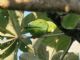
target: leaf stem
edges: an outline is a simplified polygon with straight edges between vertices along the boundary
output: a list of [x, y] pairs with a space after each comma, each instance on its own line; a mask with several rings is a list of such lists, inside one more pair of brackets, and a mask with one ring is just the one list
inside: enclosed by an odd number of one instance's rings
[[63, 60], [65, 56], [68, 52], [68, 51], [70, 48], [74, 40], [75, 39], [71, 38], [69, 45], [68, 45], [66, 50], [65, 50], [63, 54], [60, 58], [60, 60]]
[[65, 33], [58, 33], [54, 34], [55, 33], [51, 34], [44, 35], [41, 37], [45, 37], [54, 36], [63, 35]]

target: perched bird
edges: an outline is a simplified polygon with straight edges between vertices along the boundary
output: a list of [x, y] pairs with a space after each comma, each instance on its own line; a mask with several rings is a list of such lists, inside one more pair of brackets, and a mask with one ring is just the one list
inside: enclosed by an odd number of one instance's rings
[[28, 23], [27, 27], [25, 27], [26, 31], [31, 33], [32, 35], [32, 37], [37, 37], [38, 38], [48, 33], [49, 33], [53, 32], [56, 28], [56, 26], [53, 22], [49, 21], [46, 21], [45, 19], [37, 19]]

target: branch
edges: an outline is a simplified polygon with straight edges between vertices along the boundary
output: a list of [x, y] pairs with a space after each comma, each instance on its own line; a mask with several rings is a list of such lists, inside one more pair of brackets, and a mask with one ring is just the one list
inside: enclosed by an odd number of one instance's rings
[[15, 10], [21, 10], [34, 11], [63, 11], [66, 12], [64, 11], [69, 12], [73, 12], [80, 13], [80, 0], [0, 0], [0, 8], [4, 9]]

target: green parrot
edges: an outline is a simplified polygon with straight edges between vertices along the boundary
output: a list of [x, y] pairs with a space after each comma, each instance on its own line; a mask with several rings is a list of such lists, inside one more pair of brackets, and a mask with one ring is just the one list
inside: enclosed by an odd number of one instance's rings
[[28, 29], [25, 29], [33, 35], [31, 36], [38, 37], [39, 37], [47, 33], [49, 33], [53, 32], [56, 28], [56, 26], [53, 22], [44, 20], [45, 19], [39, 19], [29, 22], [26, 28]]

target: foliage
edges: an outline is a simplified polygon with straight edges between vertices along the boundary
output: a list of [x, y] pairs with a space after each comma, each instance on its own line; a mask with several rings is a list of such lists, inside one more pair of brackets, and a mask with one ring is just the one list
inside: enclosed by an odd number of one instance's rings
[[[33, 12], [30, 14], [24, 17], [24, 12], [22, 11], [12, 11], [2, 10], [1, 8], [0, 13], [0, 57], [2, 60], [9, 56], [12, 52], [16, 53], [18, 49], [19, 49], [24, 52], [27, 52], [27, 56], [29, 57], [29, 60], [31, 59], [37, 60], [59, 60], [61, 55], [64, 53], [67, 48], [68, 45], [70, 41], [71, 37], [67, 36], [59, 30], [57, 26], [52, 22], [51, 21], [47, 16], [48, 15], [44, 12], [45, 13], [41, 12]], [[79, 15], [70, 13], [70, 14], [63, 17], [63, 19], [62, 23], [63, 27], [67, 28], [71, 28], [74, 29], [78, 23], [79, 21]], [[32, 36], [28, 37], [29, 36], [24, 36], [27, 32], [28, 34], [28, 32], [32, 34]], [[75, 60], [77, 59], [75, 54], [72, 55], [75, 55]], [[63, 60], [65, 60], [69, 57], [65, 57], [65, 59]], [[72, 59], [71, 57], [69, 60]], [[33, 38], [32, 39], [32, 40], [29, 39]], [[35, 40], [34, 38], [35, 36]], [[36, 59], [35, 59], [35, 58], [36, 56]], [[35, 53], [35, 56], [34, 55]]]
[[[74, 29], [76, 27], [80, 20], [80, 15], [72, 13], [67, 14], [65, 17], [64, 15], [62, 23], [63, 27], [64, 27], [68, 29]], [[68, 22], [68, 20], [69, 20], [69, 21]], [[72, 22], [72, 23], [71, 24], [71, 22]], [[67, 25], [67, 23], [68, 23], [68, 24]]]

